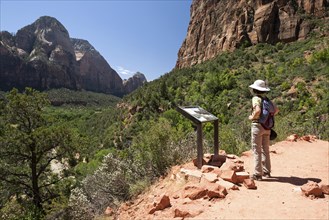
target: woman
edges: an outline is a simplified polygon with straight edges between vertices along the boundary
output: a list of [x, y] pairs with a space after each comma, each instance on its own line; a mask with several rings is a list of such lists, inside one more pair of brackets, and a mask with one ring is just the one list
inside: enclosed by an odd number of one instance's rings
[[[262, 99], [266, 98], [266, 93], [270, 91], [263, 80], [256, 80], [253, 84], [249, 86], [253, 91], [254, 95], [252, 99], [252, 114], [248, 117], [252, 121], [251, 130], [251, 140], [252, 148], [254, 155], [254, 172], [251, 179], [257, 180], [261, 180], [263, 176], [267, 177], [271, 177], [270, 172], [271, 174], [271, 166], [269, 149], [270, 141], [270, 130], [264, 129], [262, 125], [258, 121], [261, 115], [262, 109]], [[273, 104], [275, 111], [274, 115], [278, 113], [278, 108]]]

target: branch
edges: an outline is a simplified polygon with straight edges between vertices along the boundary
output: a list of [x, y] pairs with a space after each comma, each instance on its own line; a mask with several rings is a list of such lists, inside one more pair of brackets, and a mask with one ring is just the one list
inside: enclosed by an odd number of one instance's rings
[[17, 177], [25, 177], [30, 178], [30, 176], [26, 174], [20, 173], [15, 173], [8, 171], [4, 171], [6, 172], [5, 175], [11, 175]]
[[38, 151], [38, 155], [39, 155], [37, 159], [37, 163], [39, 163], [39, 162], [44, 154], [45, 154], [51, 150], [56, 148], [57, 144], [53, 144], [55, 145], [51, 145], [51, 146], [47, 148], [47, 146], [43, 151], [42, 149], [39, 153]]
[[52, 185], [57, 183], [63, 180], [65, 178], [60, 178], [58, 179], [53, 181], [49, 183], [39, 186], [39, 189], [44, 188], [45, 188]]
[[37, 174], [37, 178], [38, 177], [46, 170], [46, 168], [50, 165], [51, 161], [55, 160], [57, 157], [60, 157], [64, 155], [64, 153], [62, 154], [56, 155], [48, 159], [48, 161], [43, 165], [41, 165], [39, 170]]
[[22, 185], [29, 189], [29, 190], [33, 191], [32, 187], [25, 183], [25, 182], [18, 180], [9, 180], [2, 176], [0, 176], [0, 180], [2, 180], [8, 183], [16, 185]]
[[30, 160], [31, 158], [30, 156], [19, 152], [15, 152], [5, 151], [6, 152], [2, 152], [0, 156], [0, 158], [6, 158], [14, 156], [17, 162], [17, 157], [19, 157], [23, 159], [27, 159]]

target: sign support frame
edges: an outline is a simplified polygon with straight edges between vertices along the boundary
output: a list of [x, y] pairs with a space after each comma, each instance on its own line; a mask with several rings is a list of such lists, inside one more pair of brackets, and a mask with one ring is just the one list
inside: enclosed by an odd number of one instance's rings
[[218, 118], [198, 106], [194, 106], [180, 107], [179, 106], [175, 109], [179, 112], [194, 123], [197, 127], [197, 165], [198, 169], [201, 169], [202, 165], [203, 157], [203, 141], [202, 124], [205, 122], [213, 122], [214, 130], [214, 158], [218, 158], [219, 149], [218, 128], [219, 121]]

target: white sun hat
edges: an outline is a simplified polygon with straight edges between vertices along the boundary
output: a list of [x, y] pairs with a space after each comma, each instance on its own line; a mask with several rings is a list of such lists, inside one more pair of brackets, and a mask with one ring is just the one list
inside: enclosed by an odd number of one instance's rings
[[265, 82], [262, 80], [256, 80], [253, 84], [248, 87], [255, 89], [259, 91], [270, 91], [270, 88], [267, 87]]

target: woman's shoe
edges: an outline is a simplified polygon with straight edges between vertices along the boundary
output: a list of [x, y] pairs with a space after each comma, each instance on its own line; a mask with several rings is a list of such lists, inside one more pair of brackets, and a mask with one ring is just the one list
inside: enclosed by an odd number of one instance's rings
[[270, 173], [264, 173], [263, 176], [267, 178], [270, 178], [271, 177]]
[[256, 174], [252, 175], [251, 179], [254, 180], [261, 181], [262, 180], [262, 176], [260, 175], [254, 175]]

